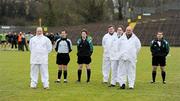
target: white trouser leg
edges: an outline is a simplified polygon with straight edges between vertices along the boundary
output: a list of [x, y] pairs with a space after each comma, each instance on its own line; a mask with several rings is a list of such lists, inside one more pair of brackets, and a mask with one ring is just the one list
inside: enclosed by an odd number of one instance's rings
[[117, 79], [117, 74], [118, 70], [117, 72], [118, 68], [118, 60], [112, 60], [111, 63], [112, 72], [111, 75], [111, 83], [112, 85], [116, 85]]
[[31, 69], [30, 73], [31, 81], [30, 87], [36, 87], [38, 82], [39, 69], [39, 65], [37, 64], [31, 64]]
[[41, 80], [43, 84], [44, 87], [49, 87], [49, 77], [48, 68], [48, 64], [40, 64], [40, 68]]
[[126, 70], [127, 66], [126, 68], [126, 62], [125, 62], [122, 60], [119, 61], [118, 72], [118, 80], [121, 87], [124, 83], [125, 85], [127, 81], [126, 76], [127, 72], [126, 74], [127, 71]]
[[134, 87], [134, 86], [136, 75], [136, 66], [134, 65], [130, 62], [129, 61], [127, 68], [128, 68], [127, 71], [128, 79], [129, 87], [135, 88]]
[[110, 58], [108, 57], [103, 57], [103, 65], [102, 69], [103, 75], [103, 82], [108, 82], [109, 76], [111, 65]]

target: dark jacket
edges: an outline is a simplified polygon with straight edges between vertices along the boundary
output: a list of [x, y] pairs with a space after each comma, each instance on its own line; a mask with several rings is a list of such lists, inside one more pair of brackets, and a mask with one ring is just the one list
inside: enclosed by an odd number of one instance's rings
[[169, 52], [169, 43], [164, 39], [160, 40], [161, 44], [161, 46], [158, 45], [158, 40], [156, 39], [152, 41], [150, 47], [152, 55], [153, 56], [167, 56]]
[[92, 40], [88, 38], [87, 39], [83, 41], [82, 38], [79, 38], [77, 42], [77, 56], [91, 56], [93, 52], [93, 47]]

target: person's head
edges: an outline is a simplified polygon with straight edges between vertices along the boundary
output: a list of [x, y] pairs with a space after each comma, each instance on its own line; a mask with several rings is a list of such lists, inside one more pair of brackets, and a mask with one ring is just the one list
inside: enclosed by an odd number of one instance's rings
[[131, 26], [128, 26], [126, 29], [126, 35], [132, 35], [133, 30]]
[[117, 29], [117, 34], [121, 34], [121, 36], [124, 32], [124, 28], [121, 24]]
[[84, 30], [81, 30], [81, 35], [82, 39], [86, 39], [88, 34], [88, 31], [86, 29], [82, 29]]
[[22, 35], [22, 32], [20, 32], [19, 35]]
[[114, 27], [114, 25], [109, 25], [108, 28], [108, 32], [109, 34], [113, 34], [115, 30]]
[[62, 30], [60, 35], [61, 35], [62, 38], [67, 38], [67, 31], [66, 30]]
[[163, 32], [159, 32], [161, 31], [157, 32], [157, 36], [156, 34], [158, 40], [161, 40], [163, 37]]
[[36, 35], [42, 35], [43, 33], [43, 31], [42, 27], [37, 27], [36, 31]]

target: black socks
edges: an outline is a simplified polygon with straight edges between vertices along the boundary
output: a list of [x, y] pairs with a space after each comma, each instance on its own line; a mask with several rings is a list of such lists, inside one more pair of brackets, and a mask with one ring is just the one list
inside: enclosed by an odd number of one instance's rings
[[78, 81], [81, 81], [81, 78], [82, 70], [79, 69], [78, 72]]
[[[165, 81], [166, 76], [166, 72], [165, 71], [161, 71], [161, 74], [163, 82]], [[153, 82], [155, 82], [156, 76], [156, 71], [152, 71], [152, 78]]]
[[[63, 70], [58, 70], [58, 79], [61, 79], [62, 71]], [[64, 70], [63, 75], [64, 75], [64, 79], [67, 79], [67, 70]]]
[[91, 73], [91, 69], [87, 69], [87, 82], [91, 81], [90, 80]]
[[67, 70], [64, 70], [63, 75], [64, 75], [64, 79], [67, 79]]
[[58, 79], [61, 79], [62, 71], [63, 70], [58, 70]]
[[155, 82], [156, 76], [156, 71], [152, 71], [152, 78], [153, 82]]
[[[87, 69], [87, 82], [90, 82], [91, 70], [92, 69]], [[79, 69], [78, 72], [78, 81], [81, 81], [81, 78], [82, 70]]]
[[163, 82], [165, 81], [166, 73], [165, 71], [162, 71], [161, 74]]

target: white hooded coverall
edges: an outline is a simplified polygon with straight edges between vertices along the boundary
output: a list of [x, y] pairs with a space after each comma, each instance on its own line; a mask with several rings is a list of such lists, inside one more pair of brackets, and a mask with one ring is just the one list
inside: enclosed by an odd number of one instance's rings
[[117, 34], [113, 36], [115, 36], [115, 37], [111, 45], [110, 55], [111, 65], [111, 85], [116, 85], [116, 82], [119, 82], [117, 81], [118, 79], [118, 74], [117, 76], [118, 72], [119, 58], [118, 52], [119, 50], [118, 49], [119, 45], [118, 40], [120, 40], [120, 36], [119, 38]]
[[120, 84], [121, 87], [124, 84], [126, 84], [128, 78], [128, 81], [129, 87], [134, 88], [135, 79], [136, 75], [136, 64], [138, 52], [140, 51], [141, 45], [140, 41], [135, 34], [131, 34], [133, 35], [128, 39], [126, 35], [125, 33], [123, 36], [122, 35], [119, 41], [119, 45], [118, 49], [120, 49], [119, 52], [119, 58], [120, 62], [119, 60], [118, 76], [118, 80]]
[[117, 36], [116, 34], [118, 34], [114, 32], [113, 35], [108, 34], [110, 33], [105, 34], [102, 40], [103, 52], [104, 50], [103, 55], [103, 61], [102, 68], [103, 78], [103, 82], [108, 82], [110, 70], [111, 66], [110, 53], [112, 46], [113, 41], [115, 41]]
[[51, 51], [52, 50], [52, 46], [51, 42], [46, 36], [42, 35], [37, 35], [33, 37], [30, 40], [29, 46], [30, 48], [30, 60], [31, 68], [30, 73], [31, 81], [30, 86], [32, 87], [36, 87], [38, 82], [38, 78], [39, 72], [40, 71], [41, 76], [41, 80], [43, 84], [44, 88], [47, 87], [49, 87], [49, 81], [48, 64], [48, 55]]

